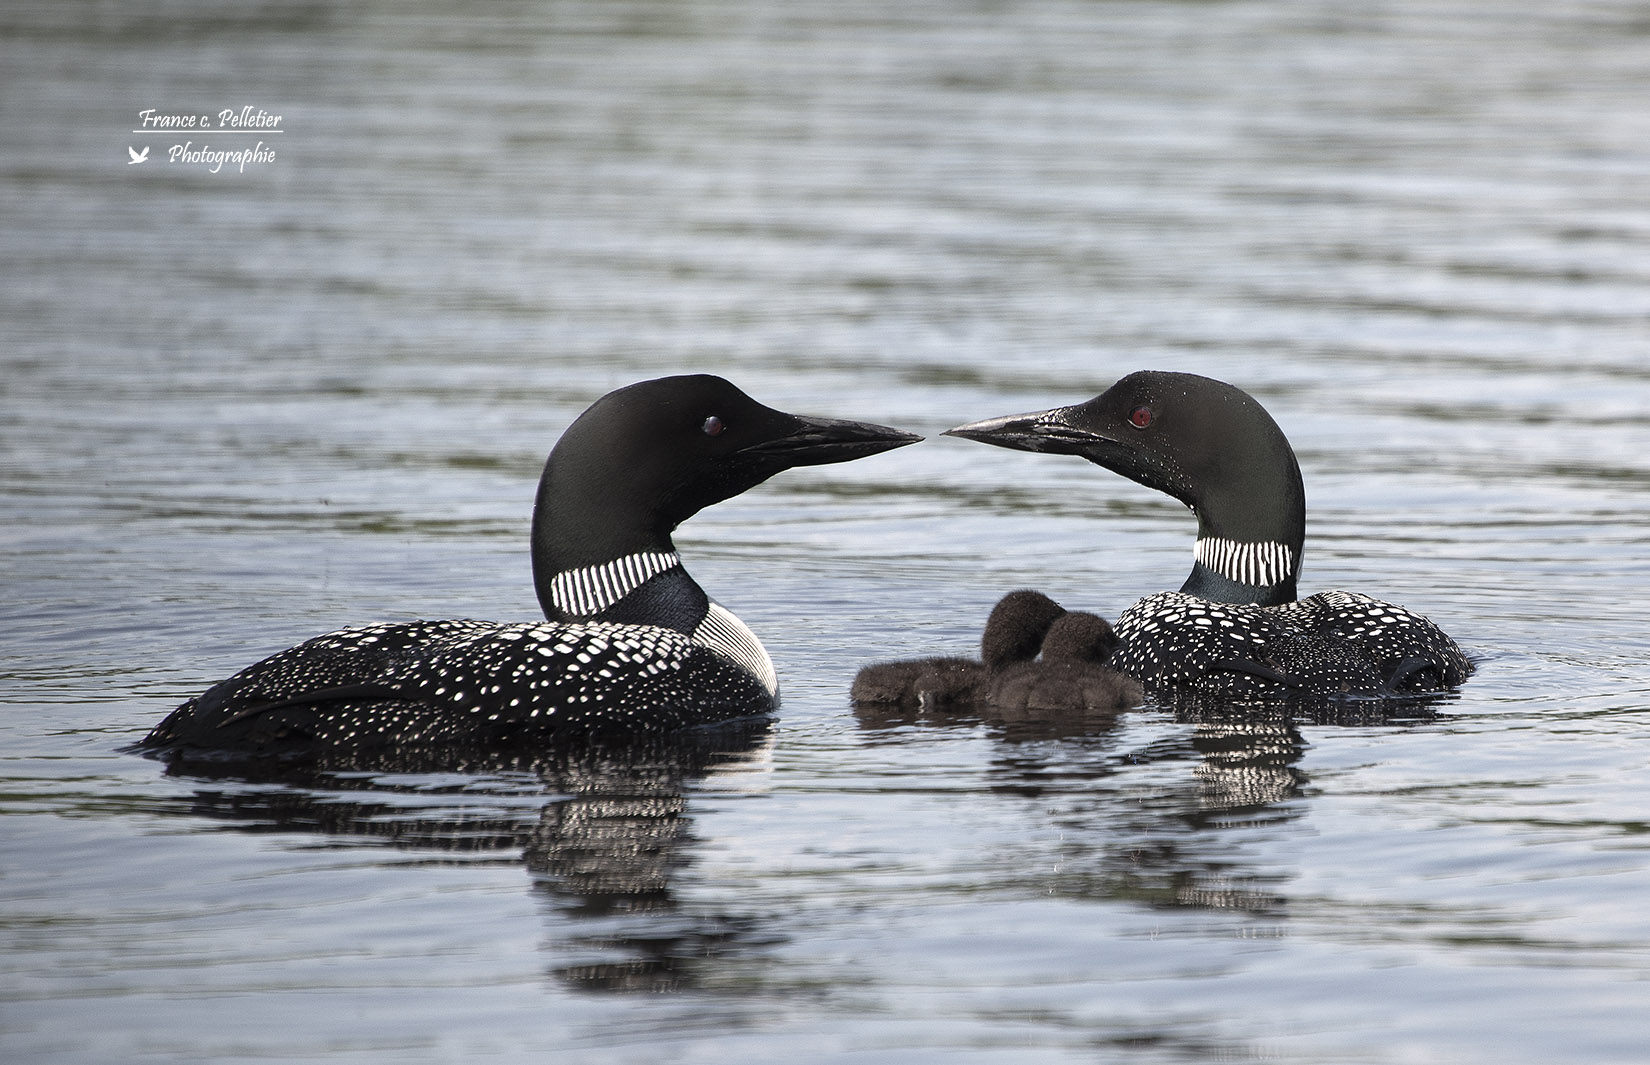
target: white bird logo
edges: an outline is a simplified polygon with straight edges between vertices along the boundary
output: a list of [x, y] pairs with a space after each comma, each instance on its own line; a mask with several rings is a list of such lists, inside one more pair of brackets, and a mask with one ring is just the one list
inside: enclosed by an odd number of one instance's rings
[[149, 146], [145, 146], [141, 153], [129, 146], [128, 151], [131, 158], [128, 165], [138, 164], [146, 161], [149, 151]]

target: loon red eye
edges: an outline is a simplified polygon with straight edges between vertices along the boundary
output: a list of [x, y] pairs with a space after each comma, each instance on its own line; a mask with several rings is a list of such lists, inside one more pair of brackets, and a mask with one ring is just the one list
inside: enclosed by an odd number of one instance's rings
[[1153, 410], [1146, 406], [1137, 406], [1129, 414], [1130, 423], [1137, 429], [1144, 429], [1150, 427], [1154, 420]]
[[705, 435], [713, 437], [718, 436], [725, 430], [725, 424], [718, 416], [712, 415], [705, 420], [702, 426], [702, 430]]

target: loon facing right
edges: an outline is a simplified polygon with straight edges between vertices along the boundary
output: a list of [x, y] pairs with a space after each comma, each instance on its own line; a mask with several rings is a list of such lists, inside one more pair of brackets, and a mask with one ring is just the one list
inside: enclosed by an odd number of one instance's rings
[[570, 743], [660, 735], [727, 721], [769, 716], [778, 708], [778, 683], [771, 660], [755, 634], [734, 614], [713, 601], [683, 567], [672, 538], [676, 527], [703, 508], [738, 495], [786, 469], [853, 460], [914, 443], [919, 436], [875, 424], [798, 416], [764, 406], [721, 377], [687, 374], [632, 384], [603, 396], [565, 430], [544, 466], [533, 515], [530, 562], [545, 621], [420, 620], [347, 628], [318, 636], [255, 663], [179, 706], [158, 723], [138, 748], [170, 757], [218, 756], [324, 759], [335, 768], [488, 753], [546, 753]]
[[1107, 664], [1152, 688], [1215, 694], [1413, 696], [1439, 692], [1463, 683], [1473, 665], [1449, 636], [1420, 614], [1355, 592], [1333, 591], [1296, 599], [1305, 531], [1305, 493], [1296, 457], [1283, 433], [1259, 403], [1238, 388], [1203, 376], [1144, 370], [1123, 378], [1101, 395], [1083, 404], [971, 423], [949, 430], [948, 434], [1017, 450], [1078, 455], [1183, 502], [1199, 520], [1193, 570], [1179, 591], [1151, 594], [1122, 612], [1114, 627], [1121, 644]]

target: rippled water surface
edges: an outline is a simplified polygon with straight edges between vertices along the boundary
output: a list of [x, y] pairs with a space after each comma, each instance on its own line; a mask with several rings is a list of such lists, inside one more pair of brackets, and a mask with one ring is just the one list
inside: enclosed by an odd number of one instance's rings
[[[1650, 17], [1633, 2], [827, 2], [175, 3], [10, 3], [0, 16], [0, 1052], [6, 1061], [1108, 1062], [1639, 1062], [1650, 1059], [1650, 668], [1644, 655], [1650, 504]], [[1306, 590], [1348, 586], [1437, 618], [1481, 663], [1460, 695], [1423, 711], [1330, 724], [1189, 720], [1150, 705], [1111, 720], [1062, 723], [858, 713], [846, 696], [855, 669], [874, 658], [968, 650], [997, 595], [1026, 584], [1105, 615], [1184, 577], [1193, 526], [1178, 504], [1078, 460], [997, 451], [946, 437], [850, 465], [794, 471], [692, 520], [677, 541], [699, 581], [762, 635], [783, 676], [781, 720], [736, 750], [496, 772], [211, 779], [121, 752], [183, 698], [261, 656], [340, 624], [426, 616], [535, 617], [525, 537], [538, 466], [564, 426], [601, 392], [646, 376], [708, 369], [775, 406], [938, 431], [962, 421], [1079, 400], [1142, 366], [1212, 374], [1255, 392], [1294, 440], [1309, 488]], [[248, 107], [280, 115], [279, 132], [135, 133], [140, 111], [211, 114]], [[274, 157], [240, 166], [169, 160], [171, 145], [238, 151], [261, 140]]]

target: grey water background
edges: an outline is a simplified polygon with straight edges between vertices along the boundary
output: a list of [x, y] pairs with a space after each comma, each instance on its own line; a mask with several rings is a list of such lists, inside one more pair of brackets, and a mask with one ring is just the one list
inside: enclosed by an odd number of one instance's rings
[[[1650, 505], [1650, 10], [1633, 2], [956, 2], [632, 0], [494, 3], [9, 3], [0, 18], [0, 1057], [8, 1061], [1104, 1062], [1641, 1062], [1650, 1059], [1650, 668], [1644, 651]], [[765, 640], [783, 678], [783, 717], [754, 744], [702, 764], [604, 764], [562, 773], [348, 774], [302, 781], [192, 778], [123, 751], [180, 700], [263, 655], [339, 625], [422, 616], [536, 617], [525, 545], [536, 473], [562, 427], [606, 389], [674, 371], [716, 371], [777, 407], [882, 421], [933, 435], [960, 421], [1081, 400], [1143, 366], [1200, 372], [1241, 384], [1269, 406], [1299, 449], [1311, 508], [1303, 591], [1352, 587], [1429, 613], [1481, 661], [1460, 695], [1427, 710], [1322, 724], [1186, 720], [1160, 707], [1078, 722], [868, 715], [846, 698], [855, 669], [874, 658], [968, 650], [997, 595], [1023, 585], [1108, 615], [1185, 575], [1193, 526], [1176, 503], [1084, 463], [941, 439], [846, 466], [794, 471], [692, 520], [677, 538], [691, 571]], [[139, 110], [212, 113], [249, 106], [280, 115], [279, 135], [133, 135]], [[222, 171], [166, 159], [172, 143], [241, 149], [262, 138], [276, 158]]]

